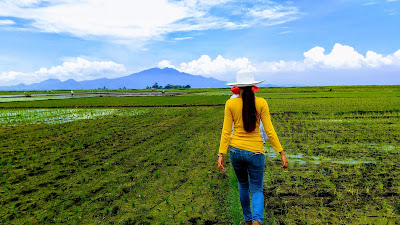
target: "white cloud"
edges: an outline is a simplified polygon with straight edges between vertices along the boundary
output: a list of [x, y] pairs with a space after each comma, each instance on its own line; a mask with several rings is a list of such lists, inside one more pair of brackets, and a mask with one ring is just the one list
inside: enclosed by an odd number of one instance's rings
[[370, 1], [370, 2], [363, 3], [362, 5], [367, 6], [374, 5], [378, 3], [374, 1]]
[[17, 72], [13, 71], [7, 72], [3, 72], [0, 74], [1, 86], [15, 85], [21, 83], [30, 84], [53, 78], [63, 81], [70, 79], [73, 79], [77, 81], [98, 79], [99, 78], [114, 78], [122, 76], [126, 71], [125, 66], [111, 61], [89, 61], [85, 59], [81, 58], [77, 58], [74, 60], [68, 61], [58, 66], [54, 66], [50, 68], [41, 68], [37, 71], [29, 73]]
[[306, 70], [306, 66], [303, 62], [295, 61], [287, 61], [281, 60], [277, 62], [263, 62], [257, 65], [256, 66], [257, 70], [261, 73], [265, 72], [269, 73], [278, 72], [283, 72], [298, 71], [302, 71]]
[[180, 71], [196, 75], [201, 75], [227, 81], [232, 79], [237, 72], [242, 71], [249, 71], [256, 72], [256, 76], [269, 76], [274, 73], [303, 73], [319, 71], [328, 71], [333, 74], [336, 71], [352, 71], [376, 69], [389, 67], [396, 68], [400, 68], [400, 50], [386, 56], [372, 51], [368, 51], [365, 56], [359, 53], [352, 47], [336, 43], [330, 53], [326, 54], [324, 48], [317, 46], [304, 53], [304, 59], [297, 61], [266, 61], [258, 63], [252, 63], [249, 59], [245, 57], [234, 59], [226, 59], [219, 55], [216, 59], [212, 60], [208, 55], [202, 55], [199, 59], [188, 62], [183, 62], [178, 66], [172, 65], [169, 61], [165, 60], [161, 61], [158, 65], [162, 68], [166, 67], [175, 68]]
[[368, 51], [364, 60], [366, 65], [370, 66], [371, 67], [378, 67], [384, 65], [389, 65], [393, 63], [392, 59], [389, 59], [392, 57], [383, 57], [382, 54], [378, 54], [372, 51]]
[[39, 0], [4, 0], [5, 4], [14, 5], [22, 7], [30, 7], [35, 6], [45, 1]]
[[284, 31], [277, 33], [280, 34], [285, 34], [292, 33], [292, 31], [290, 30], [286, 30], [288, 31]]
[[245, 57], [232, 60], [230, 59], [226, 59], [219, 55], [213, 60], [207, 55], [202, 55], [199, 59], [188, 62], [183, 62], [178, 66], [171, 65], [170, 61], [164, 60], [158, 63], [158, 67], [162, 68], [166, 67], [175, 68], [180, 71], [195, 75], [201, 75], [207, 77], [213, 77], [222, 80], [226, 80], [231, 79], [232, 74], [235, 74], [239, 71], [256, 71], [255, 67], [251, 63], [248, 58]]
[[288, 1], [289, 5], [277, 4], [271, 1], [265, 1], [265, 4], [257, 4], [252, 8], [247, 11], [246, 14], [249, 18], [253, 18], [254, 19], [249, 21], [250, 24], [254, 24], [259, 23], [265, 25], [274, 25], [281, 24], [298, 19], [302, 14], [297, 7], [290, 5], [291, 3]]
[[43, 32], [58, 33], [67, 33], [74, 36], [89, 39], [98, 38], [126, 44], [153, 39], [161, 39], [167, 34], [172, 32], [217, 29], [242, 29], [257, 24], [270, 24], [283, 23], [293, 19], [298, 12], [297, 8], [267, 1], [254, 4], [240, 15], [232, 18], [227, 15], [218, 15], [213, 12], [212, 7], [222, 7], [234, 3], [234, 0], [187, 0], [179, 1], [157, 0], [136, 1], [116, 0], [56, 0], [52, 1], [30, 0], [2, 0], [0, 4], [0, 16], [16, 17], [32, 21], [31, 25], [33, 29]]
[[15, 22], [11, 20], [0, 20], [0, 26], [5, 25], [11, 25], [15, 24]]
[[315, 47], [304, 53], [304, 60], [294, 61], [287, 61], [281, 60], [279, 61], [265, 62], [255, 65], [258, 71], [267, 72], [288, 72], [292, 71], [294, 72], [309, 71], [317, 69], [320, 70], [352, 70], [373, 68], [377, 68], [385, 66], [393, 66], [400, 65], [400, 50], [393, 54], [385, 56], [372, 51], [368, 51], [365, 56], [362, 55], [349, 46], [342, 45], [337, 43], [334, 46], [331, 52], [327, 54], [324, 53], [325, 49], [319, 46]]
[[177, 37], [179, 38], [174, 38], [174, 40], [181, 41], [179, 40], [184, 40], [193, 39], [193, 37]]
[[378, 68], [388, 66], [400, 66], [400, 50], [396, 51], [395, 53], [384, 56], [372, 51], [367, 51], [366, 55], [364, 56], [356, 51], [353, 47], [348, 46], [337, 43], [329, 54], [325, 54], [325, 49], [319, 46], [315, 47], [304, 53], [304, 60], [300, 61], [284, 61], [282, 60], [278, 62], [264, 62], [256, 66], [258, 71], [269, 72], [273, 72], [308, 71], [317, 69], [320, 70], [348, 70], [367, 69]]
[[330, 54], [324, 55], [324, 49], [320, 47], [316, 47], [304, 53], [305, 58], [304, 61], [308, 66], [320, 65], [325, 67], [342, 69], [355, 68], [360, 68], [364, 61], [364, 57], [356, 51], [352, 47], [343, 45], [337, 43], [334, 46]]
[[289, 16], [298, 15], [299, 13], [297, 8], [295, 7], [287, 7], [280, 5], [276, 5], [278, 6], [274, 6], [265, 8], [258, 7], [254, 9], [252, 9], [247, 13], [252, 16], [258, 18], [271, 19], [275, 19], [286, 18]]
[[158, 63], [158, 67], [162, 69], [165, 68], [175, 68], [175, 66], [174, 66], [170, 63], [171, 62], [167, 60], [163, 60]]
[[338, 43], [334, 45], [333, 49], [330, 54], [324, 55], [324, 49], [320, 47], [316, 47], [307, 52], [304, 53], [305, 58], [303, 63], [308, 67], [319, 67], [337, 69], [346, 69], [369, 68], [374, 68], [391, 65], [400, 65], [400, 50], [392, 54], [385, 56], [372, 51], [367, 51], [366, 55], [364, 56], [356, 51], [351, 46], [342, 45]]

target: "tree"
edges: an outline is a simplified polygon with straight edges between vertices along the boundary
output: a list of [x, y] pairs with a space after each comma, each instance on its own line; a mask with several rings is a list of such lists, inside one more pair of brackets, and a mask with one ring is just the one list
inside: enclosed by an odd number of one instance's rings
[[162, 89], [162, 86], [159, 86], [157, 82], [156, 81], [152, 87], [153, 88], [158, 89]]

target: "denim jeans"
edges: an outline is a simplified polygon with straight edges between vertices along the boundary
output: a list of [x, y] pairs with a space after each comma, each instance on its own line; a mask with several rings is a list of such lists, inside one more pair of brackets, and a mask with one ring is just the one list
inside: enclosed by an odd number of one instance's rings
[[[263, 185], [263, 179], [265, 164], [265, 155], [260, 153], [255, 153], [241, 149], [229, 146], [230, 157], [230, 161], [233, 167], [237, 177], [238, 181], [240, 200], [245, 221], [254, 221], [256, 220], [262, 223], [263, 219], [264, 204]], [[250, 206], [250, 201], [249, 188], [252, 196], [252, 202], [253, 214]]]

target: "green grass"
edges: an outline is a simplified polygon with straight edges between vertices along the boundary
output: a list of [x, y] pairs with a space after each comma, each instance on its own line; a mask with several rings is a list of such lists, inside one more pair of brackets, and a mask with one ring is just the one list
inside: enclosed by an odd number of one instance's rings
[[[364, 223], [362, 218], [367, 218], [368, 223], [380, 224], [381, 220], [386, 219], [389, 224], [393, 224], [400, 219], [399, 183], [400, 175], [397, 163], [400, 159], [400, 141], [399, 113], [388, 113], [382, 112], [371, 115], [349, 114], [329, 116], [325, 115], [307, 115], [299, 114], [275, 116], [275, 125], [281, 141], [287, 152], [291, 166], [286, 173], [277, 167], [280, 162], [279, 157], [272, 157], [267, 160], [267, 178], [264, 183], [266, 203], [269, 215], [274, 215], [276, 222], [287, 224], [324, 224], [328, 223], [339, 224], [357, 224]], [[385, 207], [381, 206], [385, 201]]]
[[[206, 89], [201, 92], [178, 96], [150, 97], [123, 97], [83, 98], [27, 102], [0, 103], [0, 149], [0, 224], [57, 224], [239, 224], [243, 221], [234, 173], [229, 164], [229, 158], [225, 157], [227, 171], [223, 173], [217, 170], [217, 152], [223, 120], [223, 106], [191, 107], [122, 108], [117, 106], [223, 104], [229, 97], [225, 93], [228, 89]], [[264, 184], [265, 208], [265, 224], [397, 224], [400, 220], [400, 169], [397, 163], [400, 159], [400, 109], [399, 86], [364, 86], [360, 87], [333, 87], [331, 92], [324, 87], [286, 88], [262, 88], [257, 95], [265, 97], [269, 104], [274, 126], [289, 159], [290, 166], [285, 172], [280, 168], [281, 164], [278, 154], [272, 152], [268, 143]], [[97, 108], [75, 108], [97, 106]], [[39, 107], [34, 109], [22, 107]]]
[[[366, 86], [360, 87], [331, 87], [334, 91], [330, 91], [329, 87], [284, 88], [260, 88], [260, 92], [255, 95], [268, 99], [267, 100], [274, 112], [318, 113], [333, 112], [337, 113], [348, 112], [365, 112], [398, 111], [398, 106], [400, 102], [400, 86]], [[230, 92], [229, 89], [206, 89], [200, 90], [196, 89], [196, 93], [188, 94], [184, 94], [177, 96], [158, 96], [136, 97], [96, 97], [78, 98], [58, 99], [47, 101], [19, 102], [6, 102], [0, 103], [0, 108], [30, 107], [39, 108], [43, 108], [62, 107], [66, 108], [83, 107], [125, 107], [148, 106], [194, 105], [217, 105], [224, 104], [229, 97]], [[309, 89], [316, 92], [305, 92]]]
[[228, 176], [227, 179], [229, 183], [229, 193], [231, 193], [227, 196], [229, 207], [230, 205], [230, 212], [232, 216], [232, 220], [231, 220], [234, 225], [238, 225], [243, 224], [243, 216], [240, 201], [238, 186], [238, 181], [234, 171], [233, 168], [227, 168], [227, 172]]
[[130, 220], [142, 223], [158, 223], [164, 218], [168, 224], [179, 224], [179, 221], [222, 221], [228, 217], [223, 207], [215, 207], [216, 202], [224, 203], [224, 180], [218, 178], [219, 174], [215, 168], [216, 151], [215, 147], [218, 143], [219, 121], [214, 121], [221, 116], [220, 108], [184, 108], [182, 109], [154, 109], [150, 115], [123, 116], [83, 120], [60, 124], [39, 124], [0, 128], [2, 141], [0, 147], [3, 156], [0, 161], [1, 169], [1, 207], [3, 214], [1, 218], [2, 223], [11, 223], [38, 222], [53, 223], [57, 221], [64, 223], [125, 222]]

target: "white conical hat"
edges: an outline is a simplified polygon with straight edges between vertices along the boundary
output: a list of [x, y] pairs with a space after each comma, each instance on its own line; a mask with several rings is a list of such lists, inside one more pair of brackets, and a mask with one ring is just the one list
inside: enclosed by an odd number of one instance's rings
[[255, 81], [254, 78], [254, 74], [251, 72], [238, 72], [236, 75], [236, 82], [234, 83], [227, 83], [227, 85], [231, 86], [235, 86], [242, 87], [251, 86], [264, 82], [264, 80], [260, 81]]

